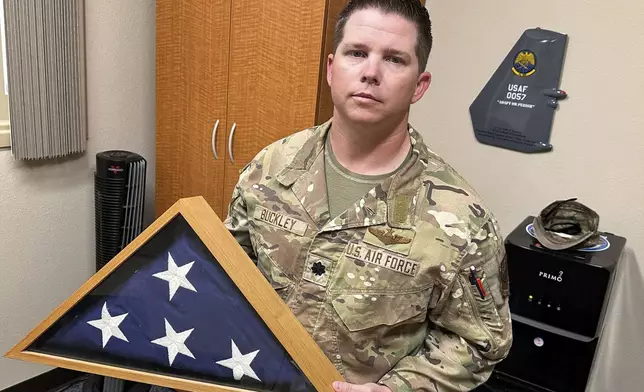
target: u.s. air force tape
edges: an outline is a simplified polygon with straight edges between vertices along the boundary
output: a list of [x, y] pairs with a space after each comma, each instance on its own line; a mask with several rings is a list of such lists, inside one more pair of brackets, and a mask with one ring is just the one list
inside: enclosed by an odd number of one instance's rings
[[397, 272], [410, 276], [416, 276], [419, 268], [419, 263], [382, 250], [370, 247], [362, 243], [360, 244], [350, 243], [347, 247], [345, 252], [346, 256], [352, 258], [388, 269]]
[[297, 235], [302, 236], [305, 234], [308, 227], [307, 223], [277, 212], [269, 210], [261, 206], [257, 206], [253, 215], [255, 219], [262, 221], [274, 226], [288, 231]]

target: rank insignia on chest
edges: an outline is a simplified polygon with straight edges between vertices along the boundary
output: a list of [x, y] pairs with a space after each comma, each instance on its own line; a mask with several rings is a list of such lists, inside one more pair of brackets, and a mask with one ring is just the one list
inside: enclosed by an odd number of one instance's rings
[[306, 264], [304, 270], [303, 279], [321, 286], [326, 287], [329, 279], [330, 271], [332, 265], [332, 261], [323, 257], [313, 254], [309, 254], [307, 258]]
[[324, 274], [326, 269], [326, 267], [319, 261], [312, 264], [311, 270], [315, 275], [320, 276]]

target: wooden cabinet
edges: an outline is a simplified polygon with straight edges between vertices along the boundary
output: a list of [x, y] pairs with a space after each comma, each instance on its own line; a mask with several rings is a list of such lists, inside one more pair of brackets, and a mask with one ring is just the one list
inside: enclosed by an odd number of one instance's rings
[[225, 160], [224, 203], [228, 203], [241, 169], [263, 148], [271, 142], [315, 123], [320, 73], [320, 60], [324, 34], [326, 0], [297, 1], [289, 0], [272, 1], [232, 0], [229, 66], [228, 101], [227, 117], [229, 126], [236, 124], [234, 135], [226, 140], [234, 161], [227, 155]]
[[199, 195], [208, 200], [219, 216], [224, 197], [223, 187], [226, 169], [225, 162], [225, 135], [228, 128], [227, 117], [229, 66], [229, 48], [231, 5], [229, 0], [178, 1], [174, 0], [157, 0], [156, 65], [156, 159], [155, 210], [157, 217], [181, 197]]
[[324, 72], [327, 56], [331, 51], [336, 16], [348, 0], [291, 0], [269, 1], [243, 0], [156, 0], [156, 179], [155, 206], [157, 217], [179, 198], [203, 195], [221, 219], [225, 218], [228, 204], [240, 170], [266, 145], [299, 130], [327, 120], [332, 114], [333, 107]]
[[180, 197], [202, 195], [223, 220], [240, 170], [266, 145], [298, 130], [314, 125], [320, 117], [330, 118], [333, 106], [327, 104], [327, 111], [318, 111], [320, 99], [330, 102], [330, 97], [320, 93], [321, 75], [325, 62], [320, 61], [331, 51], [326, 49], [326, 28], [333, 28], [333, 22], [327, 25], [329, 3], [345, 3], [345, 1], [310, 0], [306, 2], [291, 0], [272, 1], [230, 0], [157, 0], [156, 83], [156, 179], [155, 205], [157, 217]]

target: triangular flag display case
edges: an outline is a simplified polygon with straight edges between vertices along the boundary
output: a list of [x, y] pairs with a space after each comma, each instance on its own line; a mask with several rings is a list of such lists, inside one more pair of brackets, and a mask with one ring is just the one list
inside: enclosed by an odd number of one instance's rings
[[5, 355], [11, 358], [187, 391], [330, 391], [332, 382], [343, 378], [231, 235], [203, 197], [180, 199], [106, 265], [86, 282]]

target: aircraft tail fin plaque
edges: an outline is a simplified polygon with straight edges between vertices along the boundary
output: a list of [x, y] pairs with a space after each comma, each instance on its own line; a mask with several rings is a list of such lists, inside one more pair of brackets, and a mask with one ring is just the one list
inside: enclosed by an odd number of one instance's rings
[[567, 98], [567, 93], [559, 88], [563, 65], [568, 39], [567, 35], [539, 28], [525, 31], [469, 108], [476, 139], [482, 143], [527, 153], [551, 151], [550, 136], [555, 111], [558, 106], [558, 100]]

